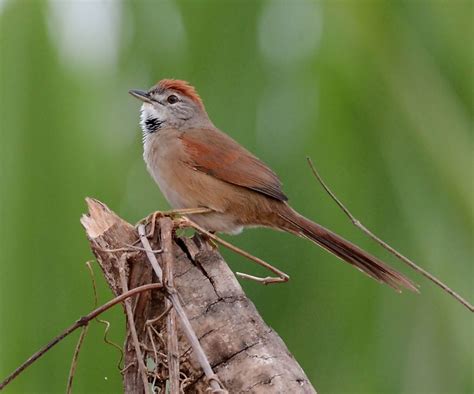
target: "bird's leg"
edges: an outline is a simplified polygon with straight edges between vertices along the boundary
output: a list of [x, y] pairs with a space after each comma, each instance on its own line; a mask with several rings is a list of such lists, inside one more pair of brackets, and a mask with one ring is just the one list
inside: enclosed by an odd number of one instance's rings
[[136, 225], [136, 227], [139, 225], [144, 225], [146, 229], [149, 223], [151, 225], [150, 230], [147, 234], [147, 238], [153, 238], [153, 237], [155, 233], [156, 221], [158, 217], [160, 217], [164, 216], [163, 212], [161, 211], [155, 211], [139, 221]]
[[186, 208], [164, 211], [156, 211], [149, 215], [145, 218], [141, 220], [138, 224], [142, 224], [146, 226], [149, 222], [151, 227], [149, 233], [147, 234], [147, 238], [153, 238], [154, 234], [155, 234], [156, 224], [157, 219], [161, 217], [169, 217], [174, 218], [177, 216], [187, 215], [202, 214], [213, 212], [213, 210], [209, 208], [203, 207], [198, 207], [194, 208]]

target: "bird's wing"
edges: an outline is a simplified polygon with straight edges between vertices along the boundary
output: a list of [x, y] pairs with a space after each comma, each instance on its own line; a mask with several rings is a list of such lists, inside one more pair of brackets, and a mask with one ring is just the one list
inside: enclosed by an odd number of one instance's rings
[[196, 128], [187, 130], [180, 135], [187, 157], [187, 164], [200, 171], [226, 182], [256, 191], [281, 201], [286, 201], [287, 198], [281, 189], [282, 184], [276, 174], [266, 165], [231, 138], [225, 134], [215, 129], [205, 129]]

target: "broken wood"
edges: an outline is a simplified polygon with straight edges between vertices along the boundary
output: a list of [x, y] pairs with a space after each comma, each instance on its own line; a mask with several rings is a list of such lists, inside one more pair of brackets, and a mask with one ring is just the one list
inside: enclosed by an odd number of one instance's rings
[[[221, 387], [231, 393], [243, 392], [256, 393], [316, 393], [303, 371], [278, 335], [265, 324], [252, 303], [246, 296], [234, 275], [217, 251], [199, 236], [189, 238], [172, 236], [172, 259], [164, 263], [162, 253], [156, 253], [156, 257], [162, 269], [172, 262], [172, 288], [176, 293]], [[137, 353], [128, 322], [125, 346], [125, 361], [123, 373], [124, 392], [129, 393], [164, 392], [170, 378], [169, 365], [179, 365], [179, 389], [186, 393], [203, 393], [213, 390], [184, 334], [180, 319], [175, 320], [178, 342], [178, 360], [169, 360], [170, 355], [175, 355], [175, 349], [168, 351], [169, 338], [167, 328], [172, 319], [167, 317], [171, 309], [166, 302], [170, 295], [159, 289], [142, 293], [130, 301], [133, 312], [133, 322], [140, 345], [143, 360], [136, 360]], [[139, 238], [136, 228], [119, 217], [105, 205], [96, 200], [88, 199], [89, 213], [81, 219], [92, 248], [109, 286], [115, 295], [121, 295], [120, 264], [124, 262], [129, 289], [158, 281], [144, 251], [137, 247]], [[162, 251], [163, 228], [157, 230], [149, 241], [154, 251]], [[148, 388], [144, 387], [140, 365], [146, 365], [147, 370]], [[176, 390], [176, 372], [173, 376], [173, 391]]]

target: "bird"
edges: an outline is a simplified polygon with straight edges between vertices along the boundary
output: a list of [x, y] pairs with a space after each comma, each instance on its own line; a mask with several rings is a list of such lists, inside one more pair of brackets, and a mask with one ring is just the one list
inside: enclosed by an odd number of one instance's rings
[[276, 174], [263, 162], [228, 135], [218, 129], [207, 114], [203, 101], [194, 87], [186, 81], [174, 79], [163, 79], [148, 90], [133, 89], [128, 92], [142, 102], [140, 113], [140, 124], [143, 134], [143, 157], [148, 171], [173, 209], [206, 208], [208, 213], [189, 215], [190, 219], [209, 232], [239, 234], [244, 228], [263, 227], [284, 231], [309, 240], [378, 281], [400, 291], [404, 288], [416, 292], [416, 287], [410, 280], [377, 258], [340, 236], [300, 214], [288, 204], [288, 198], [282, 190], [282, 183]]

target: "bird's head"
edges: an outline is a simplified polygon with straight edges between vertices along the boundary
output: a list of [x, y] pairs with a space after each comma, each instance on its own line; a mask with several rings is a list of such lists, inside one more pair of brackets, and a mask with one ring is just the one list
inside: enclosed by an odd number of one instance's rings
[[145, 135], [155, 132], [164, 127], [179, 128], [185, 128], [205, 126], [210, 122], [202, 101], [199, 96], [194, 87], [185, 81], [170, 79], [163, 79], [158, 83], [147, 91], [137, 90], [129, 90], [130, 94], [143, 102], [141, 109], [141, 117], [140, 125]]

